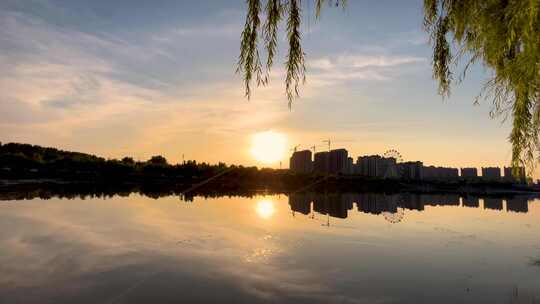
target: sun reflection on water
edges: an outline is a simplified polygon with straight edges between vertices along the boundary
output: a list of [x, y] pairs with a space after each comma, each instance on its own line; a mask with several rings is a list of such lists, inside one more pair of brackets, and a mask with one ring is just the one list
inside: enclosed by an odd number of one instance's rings
[[274, 215], [275, 211], [274, 202], [270, 200], [266, 199], [258, 201], [255, 209], [258, 216], [264, 219], [268, 219]]

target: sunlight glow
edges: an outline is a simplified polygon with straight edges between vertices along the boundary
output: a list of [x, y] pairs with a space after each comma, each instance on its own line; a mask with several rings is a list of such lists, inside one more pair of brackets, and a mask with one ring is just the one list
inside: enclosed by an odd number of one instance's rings
[[251, 150], [250, 151], [254, 158], [259, 161], [266, 164], [272, 164], [277, 162], [283, 159], [286, 153], [287, 145], [286, 135], [272, 131], [266, 131], [264, 132], [260, 132], [253, 135], [252, 140]]
[[275, 210], [273, 201], [267, 200], [266, 199], [258, 202], [256, 206], [256, 212], [261, 218], [266, 219], [270, 218], [275, 212]]

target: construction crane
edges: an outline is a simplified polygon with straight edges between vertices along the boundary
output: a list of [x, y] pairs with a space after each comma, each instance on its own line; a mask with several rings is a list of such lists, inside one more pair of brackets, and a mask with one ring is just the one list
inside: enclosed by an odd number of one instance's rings
[[313, 151], [313, 155], [314, 154], [316, 153], [316, 149], [321, 147], [326, 146], [322, 144], [320, 145], [314, 145], [309, 148]]
[[340, 139], [336, 140], [326, 139], [321, 141], [326, 144], [328, 148], [328, 151], [332, 150], [331, 149], [331, 143], [335, 143], [333, 144], [339, 143], [354, 142], [355, 140]]
[[302, 145], [298, 145], [294, 146], [291, 150], [290, 148], [290, 151], [297, 152], [297, 149]]
[[328, 144], [328, 151], [332, 150], [331, 149], [331, 140], [329, 139], [321, 141]]

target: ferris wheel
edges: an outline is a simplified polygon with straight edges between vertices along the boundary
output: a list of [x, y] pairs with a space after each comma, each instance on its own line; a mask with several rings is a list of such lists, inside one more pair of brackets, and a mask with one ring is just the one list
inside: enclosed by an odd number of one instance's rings
[[402, 221], [404, 217], [405, 214], [403, 206], [403, 202], [404, 198], [402, 195], [398, 194], [393, 202], [396, 206], [397, 207], [395, 212], [392, 212], [388, 211], [382, 212], [382, 214], [386, 221], [387, 221], [392, 224], [396, 224]]
[[393, 212], [383, 212], [382, 215], [384, 216], [385, 220], [392, 224], [394, 224], [398, 223], [402, 221], [404, 217], [404, 212], [403, 208], [398, 208], [396, 212], [392, 213]]
[[383, 156], [386, 158], [393, 158], [397, 161], [395, 162], [398, 163], [403, 162], [403, 158], [400, 152], [395, 149], [390, 149], [385, 152], [384, 152]]
[[384, 151], [383, 157], [387, 158], [391, 158], [395, 159], [395, 164], [388, 164], [386, 167], [384, 175], [385, 178], [397, 178], [402, 177], [403, 173], [403, 168], [399, 163], [403, 162], [403, 158], [400, 152], [395, 149], [390, 149], [385, 152]]

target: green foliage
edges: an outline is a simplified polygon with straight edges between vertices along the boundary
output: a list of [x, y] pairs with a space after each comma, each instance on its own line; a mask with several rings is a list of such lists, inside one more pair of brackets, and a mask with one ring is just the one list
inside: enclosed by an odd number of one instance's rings
[[[245, 90], [245, 96], [250, 99], [252, 91], [252, 84], [254, 77], [257, 86], [268, 84], [269, 74], [277, 52], [277, 43], [280, 23], [286, 16], [286, 27], [288, 48], [285, 65], [286, 73], [285, 83], [286, 89], [286, 94], [290, 107], [295, 98], [299, 96], [299, 85], [305, 82], [305, 54], [301, 45], [302, 0], [267, 0], [264, 10], [260, 0], [247, 0], [247, 8], [246, 21], [241, 36], [240, 53], [237, 66], [237, 72], [242, 73]], [[306, 0], [315, 2], [315, 15], [319, 19], [322, 6], [326, 3], [330, 6], [345, 6], [347, 0]], [[263, 70], [259, 47], [259, 39], [262, 35], [264, 42], [264, 50], [267, 56], [266, 64]], [[265, 23], [261, 24], [261, 14], [264, 14]]]
[[300, 34], [301, 17], [299, 5], [300, 0], [290, 0], [289, 7], [289, 18], [287, 22], [287, 28], [289, 47], [286, 63], [286, 91], [289, 102], [289, 108], [294, 97], [299, 95], [299, 85], [300, 81], [305, 82], [305, 64], [304, 53], [301, 44], [301, 32]]
[[[512, 164], [515, 169], [525, 164], [532, 169], [533, 161], [538, 157], [540, 118], [540, 2], [536, 0], [452, 0], [424, 0], [425, 28], [430, 34], [433, 47], [433, 77], [439, 82], [439, 92], [444, 96], [449, 94], [453, 80], [452, 71], [464, 57], [468, 56], [459, 81], [463, 80], [468, 68], [472, 63], [479, 62], [493, 72], [491, 78], [487, 81], [478, 98], [492, 99], [493, 105], [492, 116], [503, 115], [512, 119], [513, 126], [509, 139], [512, 145]], [[452, 55], [452, 49], [457, 50]]]
[[238, 62], [238, 67], [237, 72], [244, 72], [245, 94], [249, 99], [251, 95], [251, 84], [254, 73], [256, 76], [258, 86], [262, 83], [262, 71], [261, 62], [258, 49], [258, 38], [260, 27], [260, 23], [259, 12], [261, 8], [260, 1], [258, 0], [250, 0], [248, 3], [248, 8], [245, 25], [241, 37], [241, 50]]

